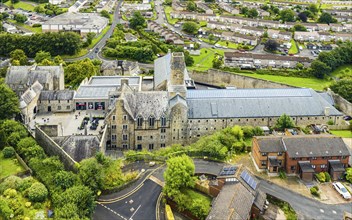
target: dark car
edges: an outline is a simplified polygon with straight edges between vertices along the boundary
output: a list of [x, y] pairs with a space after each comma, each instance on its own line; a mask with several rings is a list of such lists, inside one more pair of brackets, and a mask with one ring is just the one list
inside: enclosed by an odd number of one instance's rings
[[344, 116], [343, 119], [347, 121], [348, 121], [352, 120], [352, 117], [350, 116]]

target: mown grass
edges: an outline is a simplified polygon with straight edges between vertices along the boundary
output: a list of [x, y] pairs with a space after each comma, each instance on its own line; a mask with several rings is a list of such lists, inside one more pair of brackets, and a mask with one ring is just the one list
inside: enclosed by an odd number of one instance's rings
[[72, 55], [63, 55], [61, 56], [63, 60], [64, 59], [71, 59], [81, 57], [87, 54], [88, 52], [89, 51], [85, 48], [86, 49], [81, 49], [79, 53]]
[[15, 25], [23, 28], [27, 30], [28, 31], [30, 31], [36, 33], [41, 33], [42, 31], [42, 27], [33, 27], [29, 25], [23, 23], [19, 23], [14, 20], [10, 19], [7, 20], [7, 21]]
[[348, 64], [350, 65], [344, 65], [339, 67], [331, 73], [332, 76], [340, 78], [352, 78], [352, 64]]
[[173, 25], [177, 23], [179, 20], [175, 18], [171, 18], [170, 14], [173, 10], [172, 7], [168, 6], [167, 5], [164, 9], [168, 23]]
[[298, 49], [296, 44], [294, 40], [295, 39], [291, 39], [290, 44], [291, 42], [291, 47], [288, 52], [290, 54], [297, 54], [298, 53]]
[[12, 5], [11, 1], [6, 1], [8, 2], [4, 3], [6, 6], [11, 7], [11, 4], [15, 9], [20, 8], [24, 10], [30, 11], [34, 11], [35, 6], [32, 5], [32, 4], [24, 2], [20, 2], [13, 4]]
[[1, 179], [8, 176], [13, 175], [20, 172], [24, 171], [24, 169], [19, 163], [16, 158], [4, 158], [2, 152], [0, 152], [0, 179]]
[[197, 55], [192, 55], [194, 62], [193, 66], [188, 69], [190, 69], [198, 71], [206, 71], [211, 68], [212, 68], [212, 62], [216, 53], [221, 54], [219, 55], [224, 55], [224, 51], [217, 49], [206, 48], [202, 48], [200, 51], [200, 55], [196, 56]]
[[352, 131], [348, 130], [330, 130], [330, 132], [334, 135], [344, 138], [352, 138]]

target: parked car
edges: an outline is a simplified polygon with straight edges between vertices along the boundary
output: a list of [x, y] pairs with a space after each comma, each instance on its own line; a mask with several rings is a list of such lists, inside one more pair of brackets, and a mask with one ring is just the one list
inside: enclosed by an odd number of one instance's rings
[[350, 116], [344, 116], [343, 119], [347, 121], [348, 121], [352, 120], [352, 117]]
[[345, 199], [351, 199], [351, 195], [343, 185], [339, 182], [335, 182], [334, 181], [333, 186], [341, 196]]

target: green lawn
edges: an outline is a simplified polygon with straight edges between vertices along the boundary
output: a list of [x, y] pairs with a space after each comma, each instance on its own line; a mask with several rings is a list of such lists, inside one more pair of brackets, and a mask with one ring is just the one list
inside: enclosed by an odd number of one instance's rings
[[248, 76], [252, 77], [271, 81], [285, 84], [300, 87], [311, 88], [315, 90], [321, 91], [325, 88], [330, 85], [332, 81], [330, 81], [325, 79], [323, 80], [314, 78], [310, 78], [292, 77], [286, 76], [268, 75], [260, 74], [252, 73], [254, 74], [237, 73], [239, 74]]
[[216, 43], [222, 46], [224, 46], [231, 49], [238, 49], [238, 45], [239, 46], [237, 43], [234, 43], [230, 41], [219, 41]]
[[13, 175], [22, 171], [24, 171], [24, 169], [18, 162], [16, 158], [4, 158], [2, 152], [0, 152], [0, 179], [1, 179], [10, 175]]
[[79, 53], [74, 55], [64, 55], [60, 56], [63, 58], [61, 59], [71, 59], [80, 57], [85, 55], [89, 52], [88, 51], [87, 49], [81, 49]]
[[109, 29], [110, 29], [111, 25], [108, 25], [108, 26], [104, 28], [102, 32], [96, 37], [93, 39], [91, 45], [90, 44], [89, 48], [93, 48], [101, 39], [106, 33]]
[[218, 49], [202, 48], [199, 56], [192, 56], [194, 60], [194, 65], [188, 69], [190, 69], [200, 71], [206, 71], [211, 68], [212, 68], [212, 62], [214, 58], [215, 53], [220, 53], [218, 54], [224, 55], [224, 53], [223, 51]]
[[291, 47], [288, 52], [290, 54], [297, 54], [298, 53], [298, 49], [296, 44], [294, 40], [295, 39], [291, 39], [291, 45], [292, 43]]
[[200, 28], [201, 27], [206, 27], [207, 25], [207, 21], [199, 21]]
[[348, 65], [345, 65], [341, 66], [335, 70], [333, 71], [331, 75], [335, 77], [342, 78], [352, 78], [352, 64]]
[[33, 27], [26, 24], [16, 22], [15, 20], [9, 19], [7, 21], [15, 25], [23, 28], [29, 31], [36, 33], [40, 33], [42, 32], [42, 28], [40, 27]]
[[349, 130], [330, 130], [331, 133], [337, 136], [344, 138], [352, 138], [352, 132]]
[[20, 8], [24, 10], [30, 11], [34, 11], [34, 7], [36, 7], [32, 5], [32, 4], [24, 2], [20, 2], [13, 4], [10, 2], [12, 1], [7, 1], [7, 2], [3, 4], [7, 5], [9, 8], [11, 5], [12, 4], [15, 9]]
[[168, 6], [167, 6], [164, 8], [166, 16], [168, 23], [173, 25], [177, 23], [179, 20], [174, 18], [171, 18], [170, 14], [173, 10], [172, 7]]

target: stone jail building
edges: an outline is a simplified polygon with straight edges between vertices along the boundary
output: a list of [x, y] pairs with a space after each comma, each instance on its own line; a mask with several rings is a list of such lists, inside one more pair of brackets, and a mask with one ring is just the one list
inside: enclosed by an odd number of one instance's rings
[[173, 144], [189, 144], [197, 140], [201, 136], [213, 133], [228, 126], [241, 125], [266, 126], [273, 126], [281, 115], [285, 113], [291, 117], [297, 126], [304, 126], [315, 123], [326, 123], [332, 119], [336, 125], [341, 123], [343, 114], [334, 108], [332, 98], [324, 93], [318, 93], [311, 89], [302, 88], [294, 89], [225, 89], [200, 90], [194, 89], [194, 85], [188, 75], [185, 65], [183, 53], [170, 53], [155, 61], [154, 89], [159, 91], [135, 91], [129, 85], [126, 79], [120, 89], [120, 95], [113, 100], [106, 118], [109, 139], [107, 143], [107, 148], [142, 149], [155, 149]]

